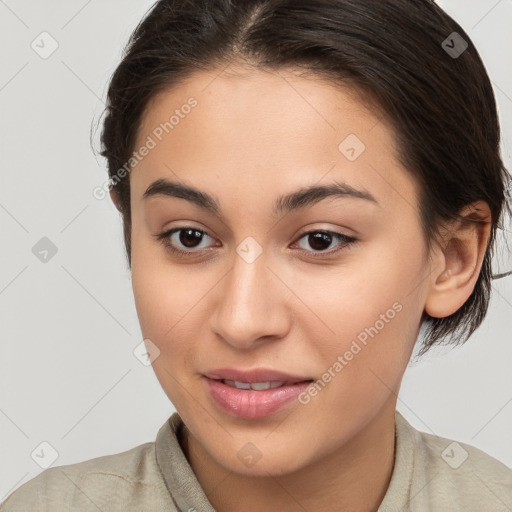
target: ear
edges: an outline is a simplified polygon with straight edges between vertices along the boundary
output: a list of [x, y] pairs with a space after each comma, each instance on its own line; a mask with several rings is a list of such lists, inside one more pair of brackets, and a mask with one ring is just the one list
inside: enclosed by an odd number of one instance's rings
[[425, 312], [432, 317], [441, 318], [446, 317], [456, 312], [466, 301], [473, 291], [481, 269], [489, 238], [491, 226], [491, 214], [488, 204], [482, 200], [469, 204], [458, 213], [464, 218], [449, 224], [442, 236], [443, 241], [436, 247], [432, 256], [432, 266], [433, 270], [430, 277], [430, 284], [425, 305]]
[[119, 197], [115, 188], [111, 188], [109, 192], [111, 199], [116, 207], [118, 211], [122, 213]]

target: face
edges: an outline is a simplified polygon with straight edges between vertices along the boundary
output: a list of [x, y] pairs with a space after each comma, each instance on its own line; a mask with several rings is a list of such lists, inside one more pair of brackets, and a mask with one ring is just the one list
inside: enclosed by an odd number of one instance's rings
[[[137, 311], [144, 338], [151, 340], [148, 346], [159, 381], [195, 439], [212, 459], [233, 472], [255, 475], [284, 474], [303, 468], [342, 448], [367, 425], [385, 413], [394, 414], [397, 393], [419, 329], [427, 291], [429, 270], [418, 210], [418, 191], [410, 174], [397, 162], [392, 129], [358, 99], [354, 92], [286, 69], [275, 73], [238, 70], [229, 74], [202, 72], [152, 100], [141, 123], [135, 150], [146, 154], [131, 170], [132, 252], [132, 280]], [[271, 389], [237, 389], [219, 378], [247, 383], [262, 382], [258, 387]], [[246, 374], [242, 372], [261, 368], [287, 374]], [[243, 374], [215, 373], [219, 369], [237, 369]], [[150, 186], [158, 180], [172, 182], [176, 185]], [[201, 192], [192, 197], [187, 187]], [[258, 460], [252, 465], [247, 456]]]

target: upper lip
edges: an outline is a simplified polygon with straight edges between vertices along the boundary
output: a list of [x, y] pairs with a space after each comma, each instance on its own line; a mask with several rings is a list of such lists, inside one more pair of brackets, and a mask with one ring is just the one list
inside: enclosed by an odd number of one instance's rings
[[203, 373], [203, 375], [211, 379], [220, 380], [230, 380], [247, 383], [279, 381], [280, 382], [299, 382], [312, 380], [311, 378], [306, 376], [294, 375], [279, 371], [265, 368], [258, 368], [247, 370], [232, 368], [223, 368], [208, 371]]

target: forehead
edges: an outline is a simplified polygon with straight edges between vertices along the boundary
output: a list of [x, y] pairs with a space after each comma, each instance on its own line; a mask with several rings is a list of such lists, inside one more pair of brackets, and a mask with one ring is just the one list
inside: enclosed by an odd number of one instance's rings
[[[303, 75], [298, 70], [288, 69], [270, 71], [235, 68], [228, 70], [219, 70], [195, 73], [177, 85], [152, 97], [142, 117], [136, 145], [142, 143], [145, 134], [150, 133], [162, 123], [168, 122], [175, 113], [170, 129], [176, 141], [180, 134], [185, 137], [198, 128], [202, 134], [207, 128], [205, 120], [212, 130], [222, 128], [220, 132], [213, 132], [217, 145], [226, 139], [236, 137], [241, 142], [249, 137], [257, 144], [266, 140], [276, 143], [275, 134], [311, 141], [311, 146], [317, 146], [327, 133], [336, 139], [349, 129], [363, 139], [368, 130], [376, 126], [382, 116], [376, 112], [374, 105], [369, 108], [361, 103], [364, 97], [352, 87], [342, 84], [335, 84], [310, 73]], [[381, 122], [381, 130], [375, 131], [375, 136], [387, 135], [387, 143], [393, 145], [393, 134]], [[191, 100], [196, 104], [193, 108], [187, 107]], [[325, 142], [329, 145], [332, 141], [330, 136]]]
[[415, 202], [416, 190], [410, 174], [398, 162], [393, 131], [378, 112], [362, 102], [358, 92], [347, 86], [337, 86], [319, 77], [301, 76], [294, 70], [265, 71], [234, 68], [226, 71], [219, 70], [195, 73], [178, 85], [153, 97], [147, 107], [139, 127], [135, 151], [151, 141], [152, 148], [132, 170], [130, 179], [134, 196], [140, 197], [150, 183], [161, 177], [173, 178], [181, 177], [188, 182], [222, 192], [219, 188], [221, 183], [226, 193], [245, 190], [254, 193], [272, 188], [276, 191], [327, 180], [341, 180], [355, 187], [367, 189], [385, 202], [401, 197], [411, 204]]

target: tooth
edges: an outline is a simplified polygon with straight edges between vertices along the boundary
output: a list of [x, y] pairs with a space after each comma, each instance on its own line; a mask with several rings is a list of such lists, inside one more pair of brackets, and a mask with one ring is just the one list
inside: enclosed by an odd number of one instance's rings
[[249, 389], [251, 388], [251, 384], [237, 381], [234, 381], [234, 386], [238, 389]]
[[270, 388], [272, 389], [280, 387], [284, 384], [284, 381], [263, 382], [255, 383], [249, 383], [243, 382], [224, 379], [223, 382], [228, 386], [246, 390], [250, 389], [257, 390], [265, 390]]
[[254, 390], [265, 390], [270, 388], [270, 382], [261, 382], [257, 383], [253, 383], [251, 384], [251, 388]]

